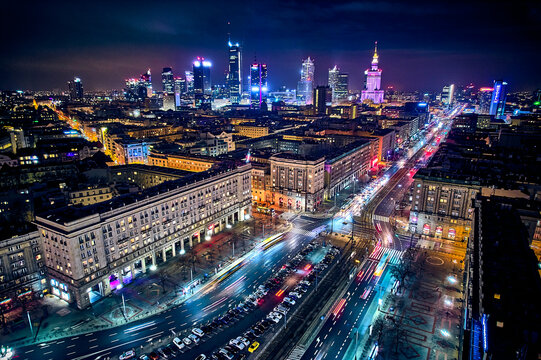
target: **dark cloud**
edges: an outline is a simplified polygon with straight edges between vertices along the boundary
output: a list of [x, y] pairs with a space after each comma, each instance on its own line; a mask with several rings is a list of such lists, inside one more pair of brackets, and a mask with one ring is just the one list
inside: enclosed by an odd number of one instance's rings
[[221, 82], [227, 65], [225, 44], [228, 32], [243, 45], [245, 65], [256, 57], [269, 65], [269, 81], [274, 88], [280, 85], [294, 86], [297, 81], [301, 59], [309, 55], [316, 59], [316, 81], [326, 83], [326, 70], [336, 64], [349, 73], [352, 86], [358, 88], [361, 84], [363, 71], [369, 64], [374, 40], [379, 41], [384, 84], [407, 89], [437, 89], [448, 82], [488, 84], [495, 78], [506, 78], [514, 89], [541, 87], [541, 74], [537, 71], [540, 52], [537, 37], [541, 30], [541, 4], [537, 1], [492, 1], [472, 2], [461, 0], [445, 3], [430, 1], [251, 1], [202, 1], [120, 2], [103, 1], [81, 2], [9, 2], [3, 9], [4, 17], [0, 25], [3, 55], [0, 59], [0, 88], [26, 88], [37, 89], [64, 88], [67, 80], [75, 75], [81, 76], [87, 89], [121, 88], [125, 77], [138, 75], [150, 66], [156, 76], [163, 66], [171, 66], [179, 72], [189, 69], [191, 61], [197, 54], [212, 59], [214, 66], [212, 77], [214, 82]]

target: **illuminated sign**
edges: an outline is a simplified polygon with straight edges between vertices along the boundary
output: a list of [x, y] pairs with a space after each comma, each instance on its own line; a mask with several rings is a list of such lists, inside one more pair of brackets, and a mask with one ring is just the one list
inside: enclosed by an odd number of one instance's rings
[[376, 156], [371, 162], [371, 167], [373, 167], [377, 165], [378, 163], [378, 159]]
[[430, 231], [430, 226], [429, 224], [425, 224], [423, 227], [423, 234], [428, 235]]

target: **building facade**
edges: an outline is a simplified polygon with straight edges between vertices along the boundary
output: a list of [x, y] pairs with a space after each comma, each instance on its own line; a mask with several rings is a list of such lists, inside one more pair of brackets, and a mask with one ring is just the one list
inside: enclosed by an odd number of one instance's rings
[[459, 241], [467, 241], [470, 235], [473, 217], [473, 200], [481, 190], [479, 182], [475, 181], [448, 179], [416, 174], [414, 178], [412, 204], [410, 216], [410, 231], [423, 236]]
[[40, 294], [47, 288], [46, 284], [45, 271], [42, 254], [39, 244], [39, 233], [36, 231], [30, 233], [13, 237], [8, 239], [0, 240], [0, 304], [3, 310], [7, 310], [14, 306], [21, 297], [29, 295], [32, 293]]
[[237, 125], [236, 124], [235, 129], [239, 134], [239, 135], [251, 138], [257, 138], [261, 137], [266, 136], [269, 134], [269, 128], [266, 126], [259, 126], [241, 125]]
[[113, 198], [113, 192], [110, 186], [104, 186], [94, 187], [90, 186], [85, 189], [81, 189], [70, 191], [68, 195], [70, 203], [74, 205], [84, 205], [82, 206], [90, 205], [109, 200]]
[[232, 104], [236, 104], [240, 103], [242, 92], [242, 59], [241, 48], [238, 42], [234, 44], [230, 41], [228, 43], [229, 67], [227, 77], [227, 88], [229, 95], [229, 99]]
[[281, 153], [275, 155], [270, 158], [270, 172], [273, 195], [273, 203], [279, 207], [299, 211], [315, 211], [319, 206], [323, 199], [324, 187], [324, 173], [325, 157], [309, 158], [293, 154], [285, 153]]
[[296, 96], [297, 94], [297, 101], [301, 104], [308, 105], [312, 104], [313, 100], [312, 98], [313, 94], [313, 90], [314, 74], [315, 68], [313, 60], [309, 57], [305, 60], [303, 60], [302, 64], [300, 81], [298, 82]]
[[251, 88], [251, 104], [252, 108], [257, 109], [261, 109], [264, 102], [266, 105], [268, 91], [267, 78], [267, 64], [255, 63], [251, 65], [251, 74], [250, 78]]
[[235, 168], [219, 169], [162, 184], [168, 187], [157, 192], [152, 188], [134, 197], [83, 208], [77, 212], [67, 213], [64, 209], [35, 217], [37, 224], [52, 293], [82, 309], [118, 288], [132, 281], [135, 277], [171, 257], [184, 254], [187, 249], [234, 223], [249, 218], [251, 209], [251, 166], [247, 164]]

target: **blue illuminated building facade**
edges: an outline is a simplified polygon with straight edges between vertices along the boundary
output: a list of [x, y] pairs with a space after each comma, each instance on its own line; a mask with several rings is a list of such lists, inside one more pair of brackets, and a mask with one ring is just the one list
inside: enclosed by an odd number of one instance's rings
[[250, 79], [251, 87], [251, 104], [252, 108], [257, 109], [262, 109], [262, 103], [266, 105], [266, 101], [268, 92], [267, 75], [267, 64], [255, 63], [251, 65]]
[[232, 104], [237, 104], [240, 102], [242, 93], [242, 59], [241, 48], [238, 42], [234, 44], [230, 41], [228, 42], [229, 54], [229, 67], [227, 77], [227, 90], [229, 94], [229, 98]]
[[504, 118], [505, 107], [507, 92], [507, 83], [502, 80], [495, 80], [492, 95], [490, 106], [489, 114], [496, 116], [499, 120]]
[[198, 57], [193, 63], [193, 87], [195, 102], [195, 107], [199, 108], [204, 107], [210, 107], [211, 100], [211, 78], [210, 76], [211, 62], [200, 57]]

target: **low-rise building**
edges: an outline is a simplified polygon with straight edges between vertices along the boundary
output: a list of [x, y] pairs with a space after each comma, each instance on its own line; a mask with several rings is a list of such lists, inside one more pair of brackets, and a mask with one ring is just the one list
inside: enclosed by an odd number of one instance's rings
[[148, 157], [148, 164], [154, 166], [167, 167], [186, 171], [197, 172], [206, 171], [219, 161], [214, 157], [177, 153], [169, 153], [162, 151], [158, 151], [152, 150]]
[[237, 125], [236, 124], [235, 129], [239, 134], [239, 135], [251, 138], [256, 138], [266, 136], [269, 134], [269, 127], [267, 126], [245, 125]]

